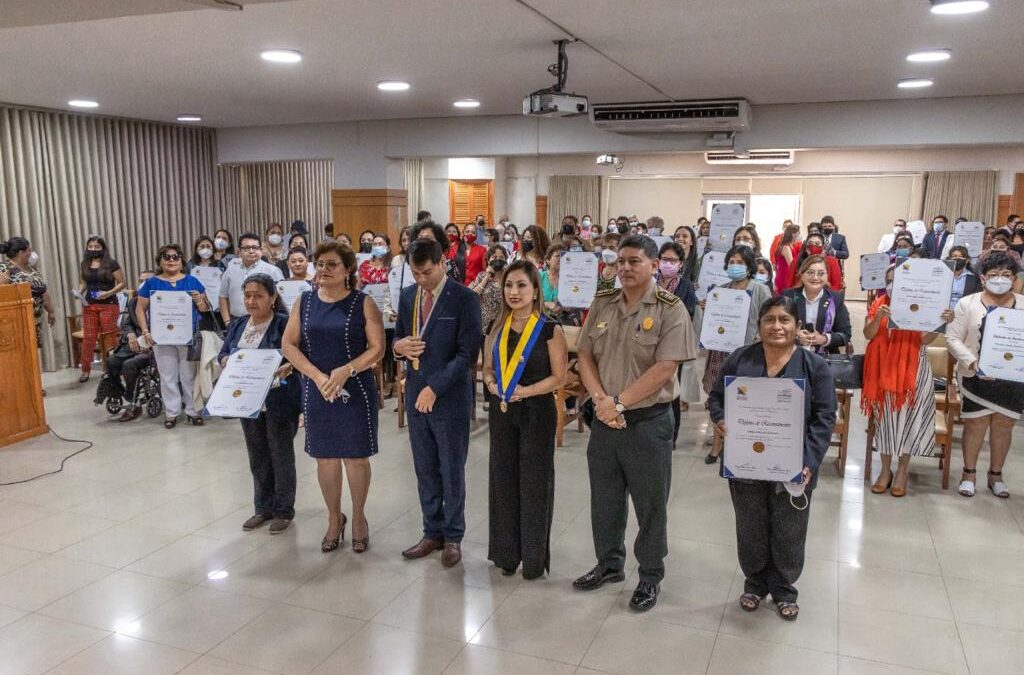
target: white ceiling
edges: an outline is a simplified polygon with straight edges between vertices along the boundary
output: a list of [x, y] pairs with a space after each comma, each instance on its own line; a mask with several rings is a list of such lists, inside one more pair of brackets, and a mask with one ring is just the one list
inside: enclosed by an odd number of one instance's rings
[[[524, 94], [553, 83], [546, 70], [556, 54], [551, 41], [565, 36], [562, 31], [515, 0], [240, 0], [249, 6], [242, 12], [201, 8], [202, 0], [0, 0], [0, 101], [61, 109], [70, 98], [96, 98], [103, 114], [168, 121], [185, 112], [202, 114], [206, 124], [221, 127], [349, 120], [518, 113]], [[990, 11], [966, 17], [932, 16], [923, 0], [525, 0], [543, 14], [676, 99], [743, 96], [758, 104], [1024, 93], [1024, 49], [1020, 41], [1024, 1], [993, 0]], [[589, 96], [593, 102], [659, 99], [660, 94], [584, 44], [569, 45], [569, 89]], [[298, 48], [306, 55], [298, 67], [264, 63], [257, 53], [268, 47]], [[908, 51], [939, 47], [953, 49], [952, 61], [930, 65], [905, 63]], [[898, 78], [933, 75], [937, 86], [913, 93], [895, 89]], [[378, 93], [375, 82], [392, 77], [412, 82], [412, 91], [396, 94]], [[475, 96], [484, 104], [474, 112], [455, 111], [453, 99]]]

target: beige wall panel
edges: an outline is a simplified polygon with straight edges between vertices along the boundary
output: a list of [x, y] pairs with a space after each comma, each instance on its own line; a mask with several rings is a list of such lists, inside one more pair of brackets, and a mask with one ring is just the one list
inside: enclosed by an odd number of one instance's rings
[[636, 214], [642, 217], [658, 215], [665, 219], [667, 228], [673, 228], [679, 224], [693, 224], [700, 215], [701, 193], [701, 182], [699, 178], [666, 178], [662, 179], [613, 179], [608, 181], [608, 190], [607, 209], [608, 217]]

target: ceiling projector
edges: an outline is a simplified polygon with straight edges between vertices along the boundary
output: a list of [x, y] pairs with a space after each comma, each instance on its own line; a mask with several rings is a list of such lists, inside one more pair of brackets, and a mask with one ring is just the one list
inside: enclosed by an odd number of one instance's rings
[[589, 103], [586, 96], [565, 92], [568, 70], [568, 60], [565, 47], [568, 41], [563, 39], [555, 41], [557, 48], [557, 62], [548, 67], [548, 72], [556, 78], [556, 83], [551, 87], [533, 92], [523, 99], [523, 114], [529, 116], [558, 117], [565, 117], [589, 114]]

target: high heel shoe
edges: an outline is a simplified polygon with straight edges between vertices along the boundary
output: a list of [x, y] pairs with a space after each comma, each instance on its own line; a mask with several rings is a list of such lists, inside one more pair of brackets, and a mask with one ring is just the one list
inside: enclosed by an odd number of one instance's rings
[[340, 547], [340, 541], [344, 541], [344, 535], [347, 522], [347, 515], [343, 513], [342, 516], [342, 523], [340, 532], [340, 536], [333, 539], [329, 539], [325, 536], [323, 540], [322, 539], [321, 549], [323, 553], [331, 552]]
[[893, 477], [891, 474], [887, 482], [884, 486], [880, 483], [876, 483], [872, 485], [871, 490], [872, 494], [883, 494], [891, 488], [893, 483]]
[[364, 522], [366, 523], [367, 533], [365, 537], [361, 539], [356, 539], [353, 533], [352, 544], [352, 551], [358, 554], [364, 553], [368, 548], [370, 538], [368, 520], [364, 518]]

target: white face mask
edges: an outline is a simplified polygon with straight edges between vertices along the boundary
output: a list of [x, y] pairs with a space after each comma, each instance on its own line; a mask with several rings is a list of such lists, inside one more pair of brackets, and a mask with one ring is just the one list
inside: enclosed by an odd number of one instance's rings
[[201, 259], [206, 260], [210, 259], [213, 255], [213, 249], [203, 247], [198, 250], [198, 254]]
[[[791, 506], [795, 509], [800, 511], [805, 510], [809, 507], [809, 501], [805, 495], [806, 481], [799, 483], [787, 482], [783, 483], [783, 486], [789, 494]], [[794, 500], [794, 498], [798, 498], [802, 496], [805, 497], [803, 506], [798, 506]]]
[[38, 254], [34, 251], [32, 251], [29, 256], [27, 261], [29, 265], [34, 267], [38, 264], [39, 260]]
[[588, 218], [584, 218], [582, 221], [582, 225], [585, 227], [589, 227], [591, 224], [591, 220]]
[[601, 253], [602, 259], [605, 264], [614, 264], [618, 259], [618, 255], [616, 250], [610, 249], [604, 249]]
[[227, 239], [221, 238], [216, 238], [214, 241], [214, 246], [219, 250], [226, 250], [229, 244]]
[[278, 234], [272, 234], [267, 237], [269, 243], [274, 246], [277, 246], [281, 244], [283, 240], [282, 236]]
[[993, 277], [985, 279], [985, 287], [992, 295], [1003, 295], [1011, 290], [1013, 283], [1012, 279], [1005, 277]]

